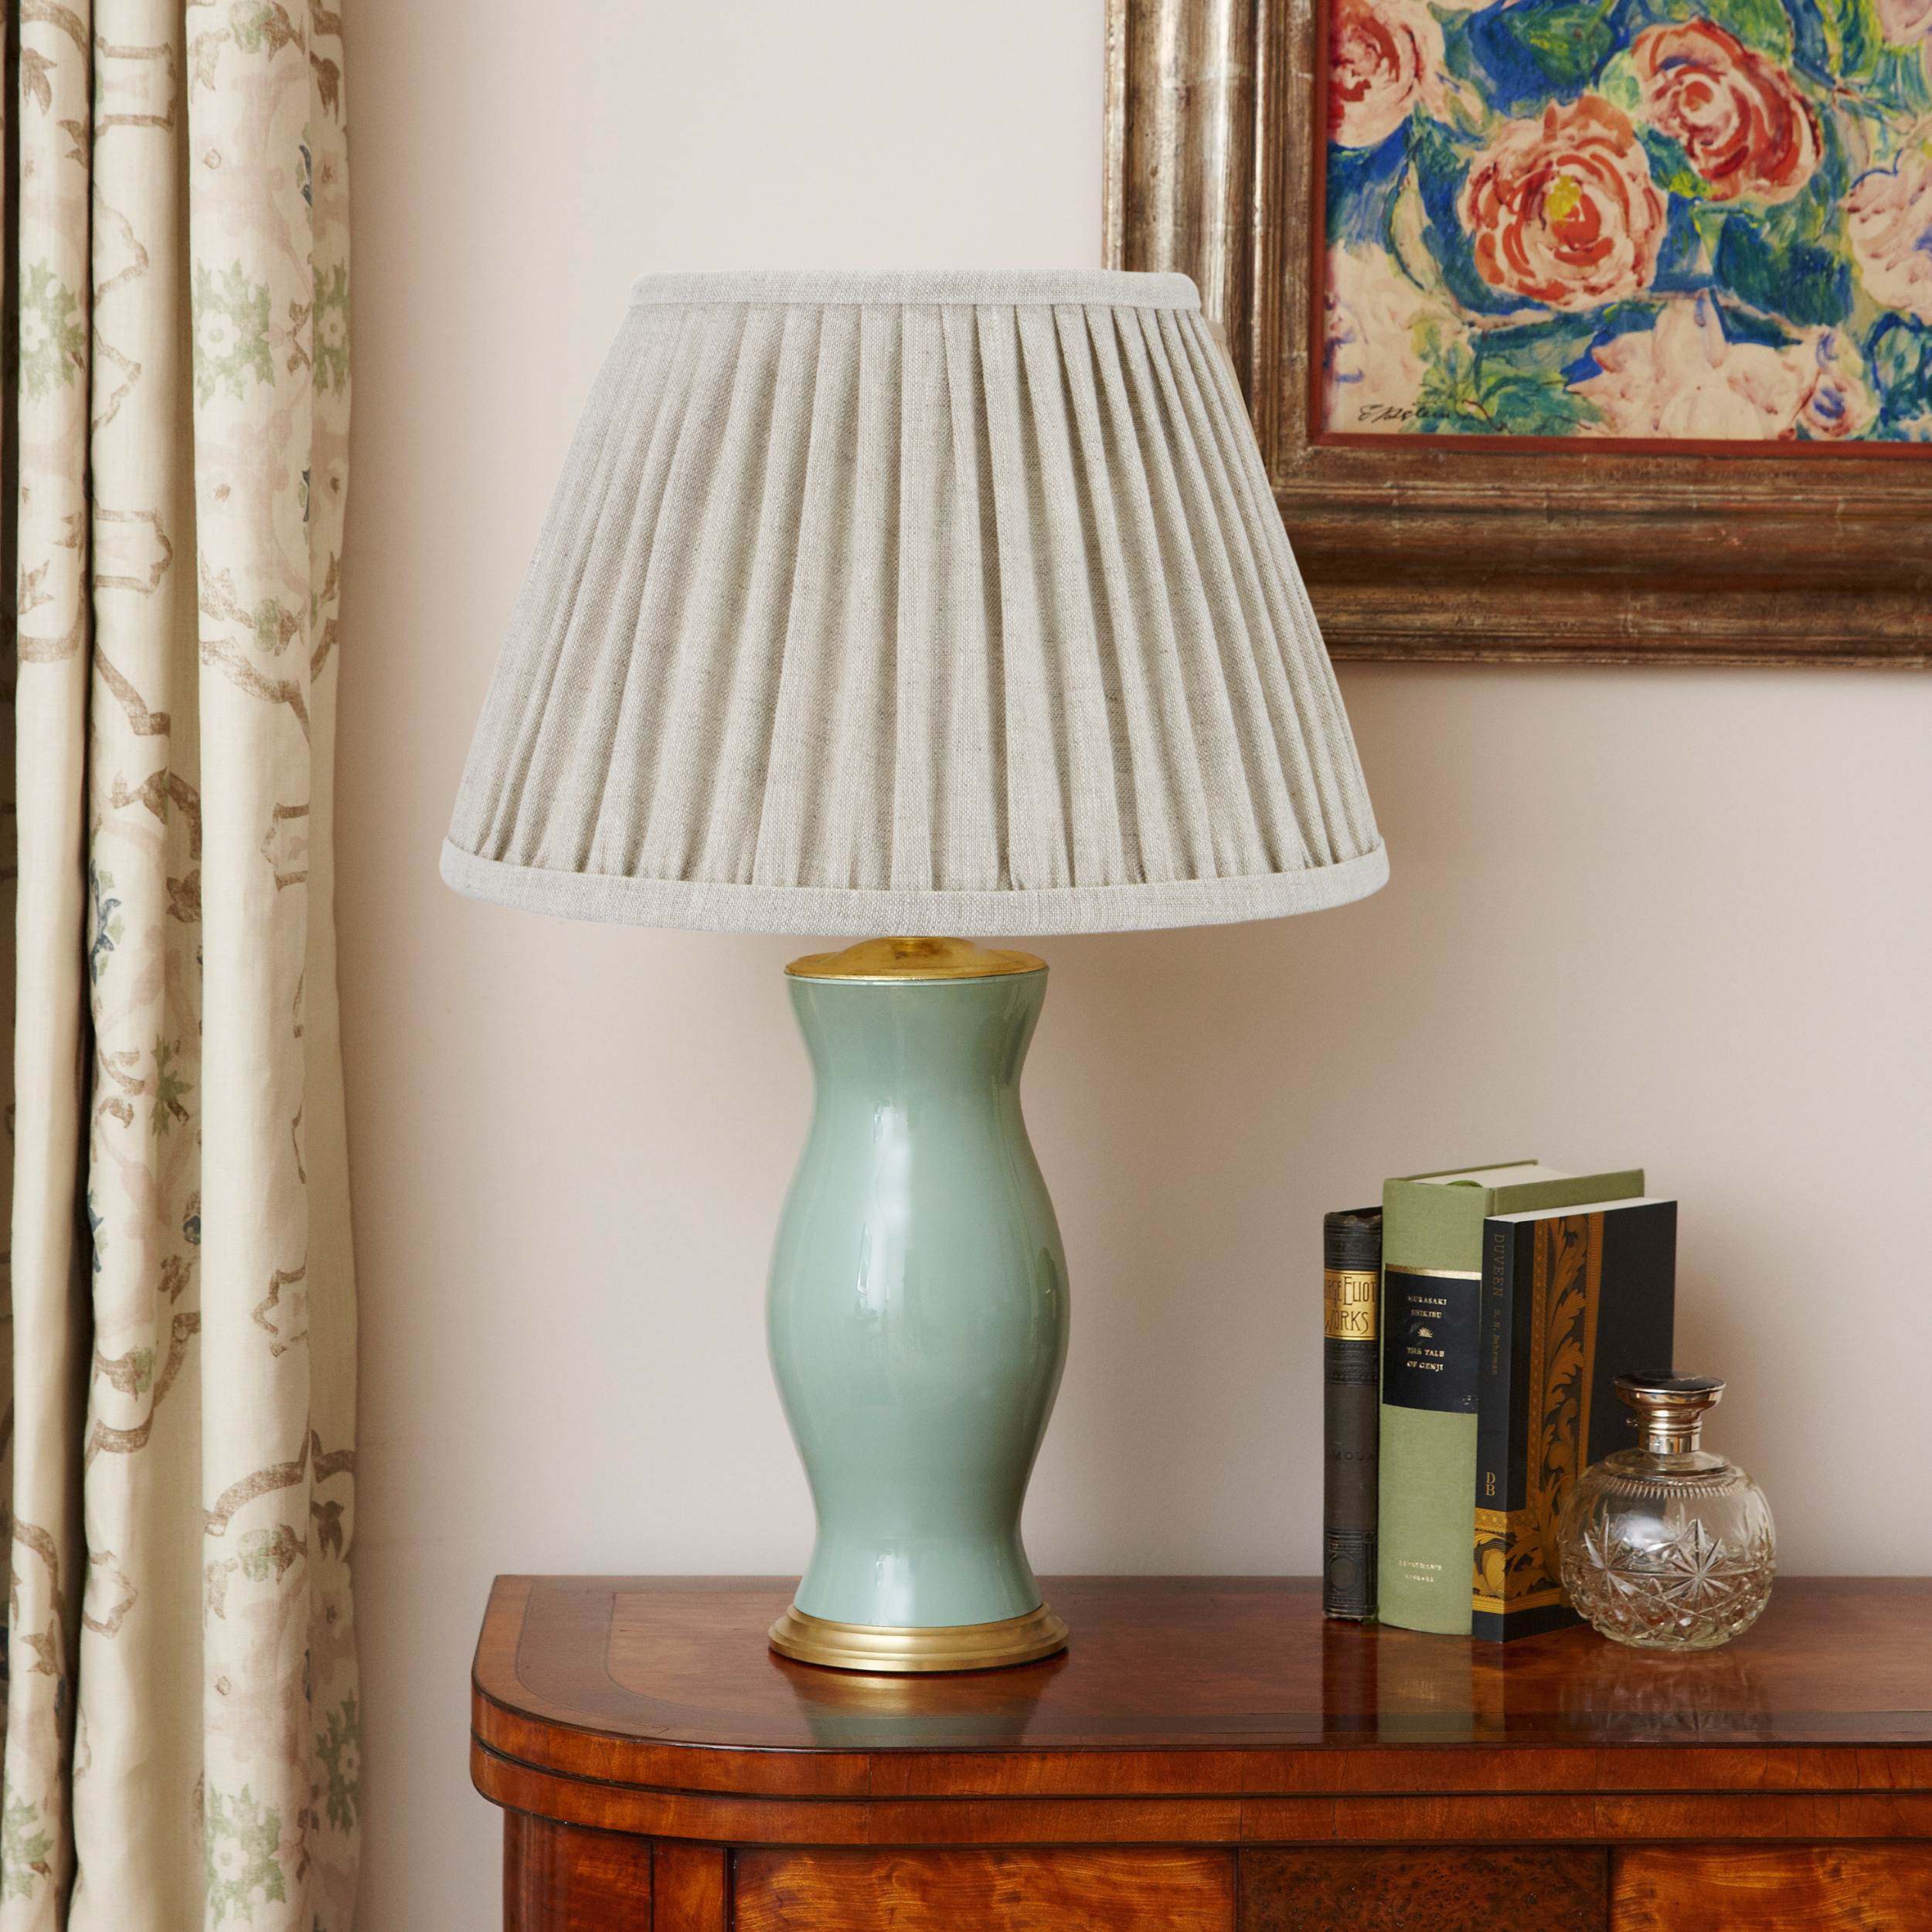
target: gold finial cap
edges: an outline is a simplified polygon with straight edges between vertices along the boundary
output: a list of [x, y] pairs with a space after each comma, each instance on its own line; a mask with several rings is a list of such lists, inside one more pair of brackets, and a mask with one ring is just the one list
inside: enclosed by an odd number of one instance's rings
[[946, 937], [892, 937], [862, 941], [838, 953], [809, 955], [791, 962], [785, 969], [788, 975], [807, 978], [881, 981], [975, 978], [1044, 971], [1045, 962], [1029, 953], [988, 950], [970, 940]]

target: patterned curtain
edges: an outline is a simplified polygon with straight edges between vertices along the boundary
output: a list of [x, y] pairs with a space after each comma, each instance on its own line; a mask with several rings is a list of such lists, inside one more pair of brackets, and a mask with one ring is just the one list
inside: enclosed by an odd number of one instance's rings
[[0, 1931], [175, 1932], [193, 1924], [345, 1932], [352, 1923], [357, 1837], [358, 1723], [348, 1556], [353, 1533], [354, 1309], [335, 991], [330, 852], [336, 593], [347, 471], [347, 192], [339, 17], [306, 0], [11, 0], [6, 119], [6, 569], [17, 586], [9, 638], [18, 842], [12, 1085], [9, 1456], [12, 1564], [0, 1859]]

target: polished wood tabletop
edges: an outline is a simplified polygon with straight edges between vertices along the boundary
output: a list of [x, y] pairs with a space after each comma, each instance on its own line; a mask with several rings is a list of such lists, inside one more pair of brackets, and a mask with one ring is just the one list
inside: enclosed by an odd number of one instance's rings
[[1597, 1745], [1668, 1743], [1932, 1744], [1932, 1579], [1781, 1579], [1757, 1624], [1723, 1649], [1679, 1655], [1636, 1651], [1579, 1628], [1502, 1645], [1324, 1619], [1317, 1579], [1047, 1578], [1043, 1587], [1074, 1631], [1067, 1651], [1037, 1664], [995, 1672], [921, 1677], [876, 1676], [791, 1662], [767, 1648], [764, 1632], [791, 1597], [788, 1579], [547, 1577], [499, 1579], [478, 1652], [477, 1689], [492, 1703], [625, 1737], [757, 1750], [1157, 1748], [1461, 1742]]
[[[764, 1631], [790, 1600], [789, 1579], [504, 1577], [495, 1586], [476, 1657], [475, 1730], [479, 1746], [521, 1763], [609, 1781], [795, 1796], [871, 1795], [940, 1775], [890, 1757], [989, 1753], [1030, 1760], [1071, 1753], [1240, 1754], [1246, 1764], [1194, 1767], [1226, 1788], [1317, 1790], [1376, 1777], [1362, 1761], [1410, 1748], [1481, 1744], [1492, 1776], [1515, 1770], [1536, 1789], [1592, 1784], [1576, 1753], [1682, 1745], [1777, 1750], [1799, 1776], [1798, 1753], [1831, 1746], [1835, 1787], [1864, 1788], [1843, 1748], [1906, 1753], [1932, 1790], [1932, 1580], [1784, 1578], [1757, 1625], [1723, 1649], [1680, 1656], [1638, 1651], [1580, 1628], [1501, 1645], [1325, 1620], [1315, 1579], [1049, 1578], [1044, 1587], [1074, 1633], [1065, 1653], [1032, 1665], [987, 1672], [896, 1678], [831, 1670], [784, 1659], [766, 1648]], [[951, 1774], [969, 1788], [988, 1767], [968, 1756]], [[1289, 1750], [1294, 1766], [1256, 1760]]]
[[[1073, 1637], [1060, 1657], [990, 1672], [898, 1678], [826, 1670], [772, 1654], [764, 1634], [791, 1599], [791, 1579], [513, 1577], [497, 1581], [475, 1657], [471, 1763], [478, 1790], [506, 1809], [506, 1896], [526, 1900], [509, 1923], [549, 1926], [539, 1898], [632, 1896], [651, 1877], [657, 1927], [726, 1922], [672, 1913], [680, 1872], [723, 1900], [728, 1872], [741, 1927], [757, 1887], [827, 1886], [826, 1924], [870, 1925], [852, 1900], [891, 1871], [939, 1882], [970, 1847], [1005, 1864], [958, 1867], [959, 1883], [1023, 1868], [1045, 1886], [1114, 1846], [1090, 1878], [1155, 1862], [1216, 1925], [1223, 1896], [1298, 1900], [1315, 1883], [1345, 1886], [1427, 1870], [1431, 1885], [1490, 1886], [1502, 1859], [1546, 1903], [1559, 1879], [1596, 1901], [1575, 1923], [1665, 1932], [1714, 1887], [1783, 1902], [1763, 1926], [1839, 1924], [1816, 1900], [1932, 1913], [1932, 1579], [1781, 1579], [1760, 1622], [1724, 1649], [1682, 1657], [1637, 1651], [1577, 1628], [1502, 1645], [1324, 1620], [1315, 1580], [1183, 1577], [1043, 1579]], [[1261, 1906], [1242, 1906], [1242, 1926], [1276, 1923]]]

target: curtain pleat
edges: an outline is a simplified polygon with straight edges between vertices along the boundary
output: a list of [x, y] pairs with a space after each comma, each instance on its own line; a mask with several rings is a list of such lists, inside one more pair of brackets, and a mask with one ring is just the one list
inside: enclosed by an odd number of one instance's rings
[[81, 6], [18, 12], [17, 173], [18, 516], [15, 775], [19, 837], [11, 1267], [13, 1451], [8, 1726], [0, 1781], [0, 1930], [50, 1932], [62, 1924], [74, 1873], [71, 1798], [79, 1622], [87, 1567], [80, 1527], [80, 1441], [90, 1342], [87, 1258], [76, 1227], [83, 1209], [84, 894], [90, 886], [84, 825], [90, 621], [86, 491], [90, 368], [90, 173], [70, 130], [91, 121], [90, 17]]
[[334, 659], [349, 422], [346, 163], [338, 22], [321, 9], [181, 9], [178, 0], [70, 0], [20, 12], [15, 301], [19, 345], [15, 773], [20, 832], [12, 1155], [13, 1601], [10, 1607], [0, 1931], [175, 1932], [188, 1924], [345, 1932], [352, 1922], [359, 1795], [359, 1734], [348, 1558], [354, 1532], [354, 1307], [331, 906]]
[[[199, 1673], [182, 1665], [198, 1655], [199, 1523], [179, 1505], [199, 1486], [197, 1336], [202, 1320], [184, 1226], [201, 1185], [201, 968], [192, 911], [202, 832], [194, 583], [176, 566], [194, 553], [192, 440], [172, 434], [191, 405], [192, 354], [178, 320], [186, 296], [187, 208], [172, 129], [155, 98], [138, 124], [108, 108], [93, 141], [94, 374], [91, 448], [93, 672], [87, 762], [90, 889], [96, 905], [87, 973], [94, 1049], [86, 1190], [93, 1238], [93, 1372], [80, 1461], [88, 1579], [80, 1644], [74, 1834], [80, 1862], [71, 1923], [148, 1932], [196, 1923], [202, 1876], [179, 1856], [178, 1819], [192, 1814], [200, 1773]], [[168, 44], [170, 8], [154, 0], [94, 0], [97, 40], [114, 48]], [[96, 54], [107, 72], [128, 64]]]

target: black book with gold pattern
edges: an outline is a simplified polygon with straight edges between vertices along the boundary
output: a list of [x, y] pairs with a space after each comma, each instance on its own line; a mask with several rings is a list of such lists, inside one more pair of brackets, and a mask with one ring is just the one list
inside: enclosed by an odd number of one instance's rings
[[1484, 1222], [1471, 1635], [1502, 1641], [1577, 1623], [1558, 1576], [1556, 1526], [1575, 1480], [1590, 1464], [1638, 1441], [1634, 1415], [1618, 1399], [1614, 1379], [1621, 1372], [1668, 1369], [1672, 1357], [1676, 1202], [1643, 1198], [1491, 1217]]

